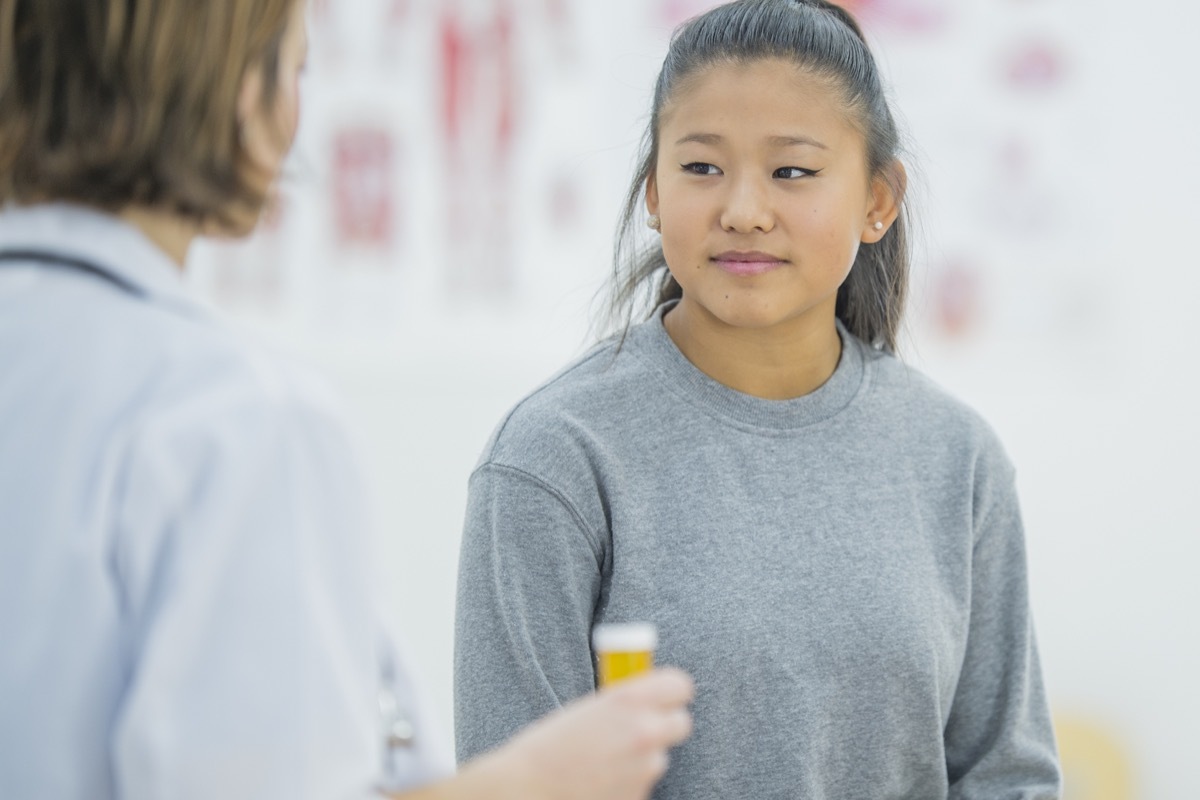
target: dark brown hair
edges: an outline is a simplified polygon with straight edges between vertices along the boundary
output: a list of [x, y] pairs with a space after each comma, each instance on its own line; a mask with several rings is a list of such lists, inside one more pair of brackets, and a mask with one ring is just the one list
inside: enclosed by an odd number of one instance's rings
[[274, 102], [280, 45], [296, 0], [0, 0], [0, 203], [72, 201], [112, 211], [132, 206], [154, 207], [229, 229], [248, 211], [256, 215], [264, 201], [270, 180], [253, 166], [239, 140], [238, 99], [245, 76], [253, 69], [262, 69], [264, 104]]
[[682, 82], [714, 64], [776, 58], [789, 60], [800, 69], [827, 81], [840, 92], [851, 119], [865, 138], [869, 175], [886, 180], [900, 205], [900, 215], [878, 243], [862, 243], [849, 276], [837, 292], [836, 315], [852, 334], [875, 347], [894, 353], [907, 292], [910, 254], [902, 173], [892, 168], [900, 151], [900, 137], [884, 91], [878, 68], [856, 21], [847, 11], [825, 0], [738, 0], [718, 7], [683, 24], [674, 35], [656, 83], [650, 121], [643, 140], [639, 165], [628, 192], [617, 232], [609, 316], [627, 331], [637, 308], [649, 309], [682, 296], [682, 289], [668, 271], [660, 241], [646, 247], [639, 246], [635, 220], [641, 216], [647, 179], [655, 172], [658, 158], [658, 142], [662, 111]]

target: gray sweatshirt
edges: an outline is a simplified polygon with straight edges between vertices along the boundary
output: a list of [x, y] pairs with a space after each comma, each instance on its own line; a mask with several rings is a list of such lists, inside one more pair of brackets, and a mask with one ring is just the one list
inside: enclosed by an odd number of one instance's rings
[[526, 724], [596, 686], [589, 632], [599, 622], [648, 621], [660, 629], [656, 663], [680, 666], [697, 680], [694, 736], [672, 754], [671, 767], [653, 796], [662, 800], [805, 798], [824, 800], [1046, 799], [1059, 797], [1059, 773], [1028, 603], [1024, 546], [1013, 471], [993, 432], [977, 415], [894, 358], [875, 351], [840, 329], [844, 350], [833, 377], [817, 391], [795, 400], [767, 401], [730, 390], [694, 368], [667, 336], [659, 312], [631, 331], [623, 346], [603, 343], [520, 402], [500, 424], [471, 478], [459, 574], [455, 661], [457, 743], [460, 760], [494, 747]]

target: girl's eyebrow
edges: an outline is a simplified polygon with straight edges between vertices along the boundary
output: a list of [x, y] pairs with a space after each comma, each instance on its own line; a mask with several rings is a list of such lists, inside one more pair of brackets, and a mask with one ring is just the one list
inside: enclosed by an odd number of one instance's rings
[[719, 144], [723, 140], [720, 135], [709, 133], [691, 133], [679, 139], [676, 143], [676, 145], [692, 142], [709, 145], [714, 145]]
[[[806, 136], [770, 136], [767, 141], [773, 146], [779, 147], [798, 146], [809, 146], [827, 150], [828, 146], [817, 140]], [[720, 135], [711, 133], [691, 133], [677, 140], [675, 144], [679, 145], [691, 142], [708, 145], [718, 145], [724, 140]]]
[[768, 139], [770, 144], [783, 147], [788, 146], [810, 146], [822, 149], [828, 149], [827, 145], [815, 139], [805, 136], [773, 136]]

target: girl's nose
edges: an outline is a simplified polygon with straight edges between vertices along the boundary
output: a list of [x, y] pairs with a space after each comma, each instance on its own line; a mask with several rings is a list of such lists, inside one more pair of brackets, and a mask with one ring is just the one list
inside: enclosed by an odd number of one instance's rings
[[721, 213], [720, 224], [724, 230], [737, 233], [768, 232], [774, 227], [774, 214], [769, 202], [767, 188], [762, 186], [760, 181], [749, 178], [733, 182]]

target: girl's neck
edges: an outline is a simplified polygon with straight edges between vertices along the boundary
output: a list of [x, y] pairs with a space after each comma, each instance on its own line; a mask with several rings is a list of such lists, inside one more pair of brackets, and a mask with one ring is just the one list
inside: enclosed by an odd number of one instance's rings
[[797, 398], [815, 391], [833, 376], [841, 356], [841, 343], [832, 314], [818, 314], [822, 309], [814, 309], [804, 318], [764, 329], [737, 328], [726, 324], [698, 305], [687, 302], [685, 297], [663, 319], [667, 333], [686, 358], [705, 374], [729, 388], [763, 399], [782, 400]]
[[144, 207], [130, 206], [119, 212], [119, 217], [137, 228], [182, 269], [185, 264], [187, 254], [191, 244], [200, 232], [198, 224], [179, 215]]

